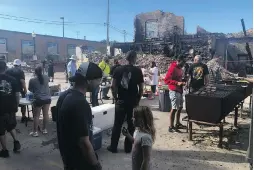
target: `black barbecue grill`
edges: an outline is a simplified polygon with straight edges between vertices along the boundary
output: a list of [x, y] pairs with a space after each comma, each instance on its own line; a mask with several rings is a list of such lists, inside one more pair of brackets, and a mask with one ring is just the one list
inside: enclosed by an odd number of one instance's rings
[[190, 93], [186, 95], [186, 109], [188, 116], [189, 119], [206, 122], [211, 123], [219, 123], [223, 119], [233, 110], [235, 106], [241, 102], [244, 98], [244, 90], [243, 88], [239, 86], [227, 85], [210, 85], [197, 91], [193, 93]]
[[252, 94], [252, 83], [246, 84], [236, 83], [231, 85], [223, 84], [215, 84], [207, 86], [195, 92], [187, 94], [185, 97], [186, 99], [186, 110], [188, 115], [188, 119], [187, 119], [189, 127], [189, 140], [192, 140], [192, 123], [204, 124], [214, 126], [219, 126], [220, 128], [219, 143], [218, 147], [222, 147], [223, 125], [222, 121], [231, 111], [235, 110], [235, 120], [234, 125], [237, 126], [238, 109], [238, 105], [247, 97]]

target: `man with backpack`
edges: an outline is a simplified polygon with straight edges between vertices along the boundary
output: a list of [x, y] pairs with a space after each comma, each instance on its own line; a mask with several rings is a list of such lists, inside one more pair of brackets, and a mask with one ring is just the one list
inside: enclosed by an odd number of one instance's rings
[[[143, 88], [144, 82], [143, 75], [141, 69], [135, 66], [134, 65], [137, 59], [137, 55], [135, 51], [130, 51], [126, 54], [126, 58], [129, 64], [123, 65], [116, 68], [113, 75], [112, 87], [113, 91], [113, 96], [115, 100], [115, 116], [114, 125], [112, 131], [111, 143], [107, 150], [113, 153], [117, 153], [117, 148], [122, 126], [126, 117], [127, 117], [128, 130], [131, 135], [133, 135], [135, 129], [132, 121], [133, 115], [133, 110], [139, 103], [143, 94]], [[125, 138], [125, 152], [130, 153], [132, 149], [132, 142]]]

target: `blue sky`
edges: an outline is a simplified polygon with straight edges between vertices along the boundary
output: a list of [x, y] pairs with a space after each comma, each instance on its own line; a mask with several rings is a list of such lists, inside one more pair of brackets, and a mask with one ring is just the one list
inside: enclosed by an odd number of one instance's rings
[[[110, 0], [110, 24], [117, 28], [117, 30], [125, 30], [129, 33], [125, 40], [129, 41], [133, 41], [133, 24], [135, 15], [144, 12], [148, 12], [158, 10], [162, 10], [165, 12], [171, 12], [179, 16], [185, 16], [185, 26], [188, 33], [195, 33], [197, 24], [211, 32], [222, 32], [226, 33], [231, 32], [237, 32], [241, 31], [241, 26], [240, 19], [244, 17], [246, 28], [253, 28], [253, 4], [252, 0]], [[40, 34], [44, 34], [58, 36], [62, 36], [62, 29], [61, 25], [54, 25], [23, 22], [8, 19], [2, 19], [3, 15], [7, 15], [52, 21], [60, 21], [61, 16], [65, 17], [66, 22], [72, 22], [76, 24], [66, 25], [65, 32], [65, 36], [68, 37], [77, 38], [77, 32], [79, 32], [79, 38], [86, 36], [87, 39], [92, 40], [101, 40], [106, 39], [106, 27], [102, 24], [106, 22], [107, 4], [107, 0], [24, 0], [0, 0], [0, 29], [4, 29], [25, 32], [33, 32]], [[124, 35], [114, 29], [110, 29], [110, 40], [124, 41]], [[77, 24], [79, 23], [101, 23], [101, 25], [89, 24]]]

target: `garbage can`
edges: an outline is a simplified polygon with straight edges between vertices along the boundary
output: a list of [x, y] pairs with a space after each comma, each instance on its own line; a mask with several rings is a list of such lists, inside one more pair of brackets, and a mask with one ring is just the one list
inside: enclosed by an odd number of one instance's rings
[[170, 112], [171, 108], [171, 102], [169, 96], [169, 90], [159, 90], [159, 110], [163, 112]]

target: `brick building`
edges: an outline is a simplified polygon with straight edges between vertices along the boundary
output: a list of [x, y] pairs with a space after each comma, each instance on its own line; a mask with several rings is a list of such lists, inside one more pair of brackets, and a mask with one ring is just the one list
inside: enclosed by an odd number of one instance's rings
[[13, 61], [13, 59], [18, 58], [22, 59], [24, 61], [28, 61], [32, 59], [34, 51], [38, 60], [42, 60], [47, 56], [51, 56], [56, 61], [62, 61], [74, 54], [75, 54], [76, 46], [85, 45], [91, 50], [100, 51], [106, 49], [106, 45], [102, 43], [95, 41], [84, 40], [80, 39], [66, 38], [44, 35], [36, 35], [34, 40], [31, 33], [25, 33], [13, 31], [3, 30], [0, 29], [0, 55], [6, 55], [8, 61]]
[[184, 17], [182, 16], [176, 16], [175, 14], [168, 12], [164, 12], [160, 10], [156, 10], [158, 11], [143, 13], [136, 15], [134, 22], [135, 36], [135, 42], [142, 42], [146, 40], [144, 39], [158, 38], [160, 39], [168, 36], [173, 33], [174, 28], [176, 25], [178, 33], [180, 35], [184, 34]]

